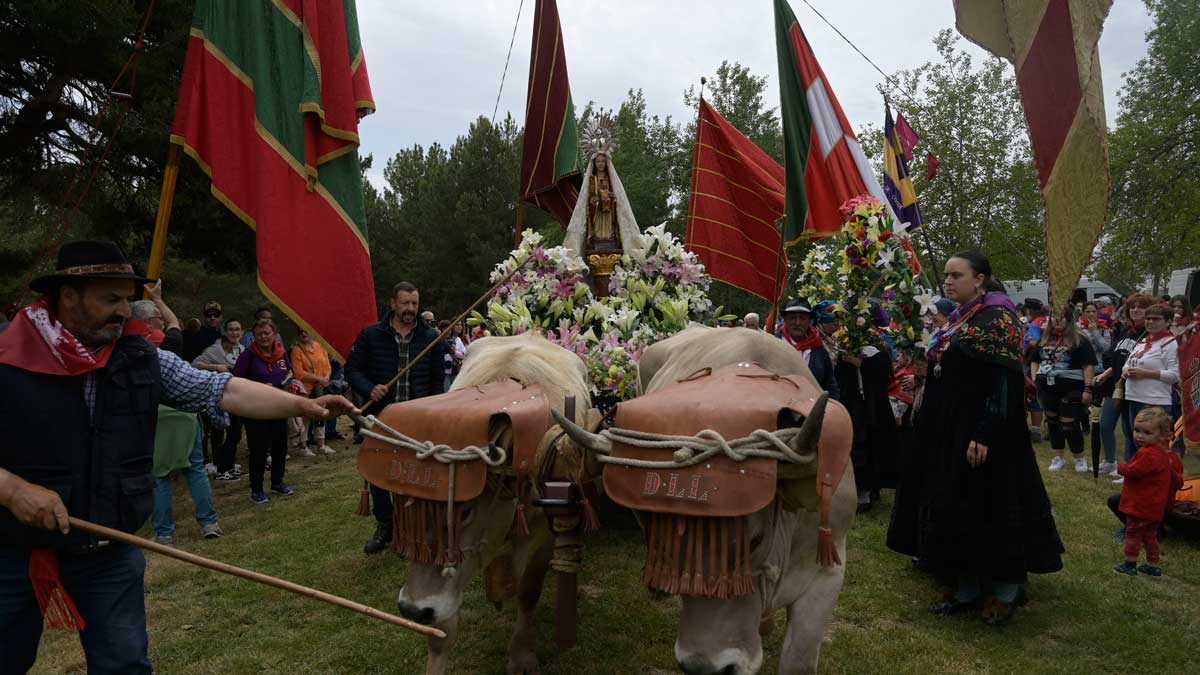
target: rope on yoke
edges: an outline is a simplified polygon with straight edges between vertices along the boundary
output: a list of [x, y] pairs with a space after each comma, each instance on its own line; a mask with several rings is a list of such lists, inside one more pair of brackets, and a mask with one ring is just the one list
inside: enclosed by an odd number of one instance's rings
[[[507, 453], [502, 447], [492, 444], [483, 447], [469, 446], [457, 449], [447, 445], [414, 439], [388, 426], [373, 415], [369, 415], [355, 419], [362, 425], [361, 434], [389, 444], [414, 451], [417, 458], [421, 460], [430, 458], [445, 464], [467, 461], [482, 460], [490, 467], [496, 467], [507, 462]], [[376, 427], [386, 431], [388, 436], [370, 430]]]
[[706, 461], [715, 456], [721, 455], [739, 462], [754, 458], [764, 458], [796, 464], [809, 464], [816, 460], [816, 454], [803, 455], [794, 451], [789, 444], [802, 430], [797, 427], [790, 427], [772, 432], [760, 429], [753, 432], [748, 436], [728, 441], [717, 431], [706, 429], [693, 436], [667, 435], [614, 427], [598, 432], [612, 442], [640, 448], [677, 449], [671, 460], [643, 460], [632, 458], [614, 457], [607, 453], [597, 452], [597, 460], [602, 463], [645, 469], [671, 469], [689, 467]]

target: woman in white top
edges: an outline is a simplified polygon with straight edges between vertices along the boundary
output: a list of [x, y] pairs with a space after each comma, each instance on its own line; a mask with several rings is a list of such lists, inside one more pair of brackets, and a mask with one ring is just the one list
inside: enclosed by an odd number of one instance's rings
[[1155, 305], [1145, 310], [1146, 334], [1136, 344], [1123, 368], [1125, 405], [1123, 412], [1128, 418], [1131, 425], [1137, 414], [1146, 407], [1159, 406], [1167, 411], [1171, 410], [1173, 389], [1179, 380], [1178, 344], [1170, 329], [1171, 308], [1161, 305]]

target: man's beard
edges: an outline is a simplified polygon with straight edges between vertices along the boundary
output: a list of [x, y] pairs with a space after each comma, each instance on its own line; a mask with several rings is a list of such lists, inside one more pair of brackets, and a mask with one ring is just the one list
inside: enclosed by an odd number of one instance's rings
[[116, 341], [122, 334], [124, 318], [118, 315], [111, 316], [103, 322], [94, 321], [81, 307], [72, 311], [72, 317], [74, 325], [70, 329], [72, 334], [83, 344], [88, 347], [99, 347]]
[[416, 313], [414, 312], [405, 311], [400, 313], [400, 319], [401, 323], [406, 325], [410, 324], [414, 324], [416, 320]]

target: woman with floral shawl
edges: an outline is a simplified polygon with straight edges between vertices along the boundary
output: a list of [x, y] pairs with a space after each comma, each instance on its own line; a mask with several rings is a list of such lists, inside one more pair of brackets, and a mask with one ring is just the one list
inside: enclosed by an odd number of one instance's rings
[[916, 419], [917, 442], [906, 459], [888, 533], [889, 548], [918, 558], [923, 566], [953, 581], [956, 589], [931, 609], [936, 614], [949, 614], [975, 608], [987, 624], [1003, 623], [1025, 602], [1027, 574], [1060, 571], [1062, 547], [1025, 423], [1021, 328], [1014, 306], [992, 277], [989, 261], [977, 252], [961, 252], [946, 262], [945, 294], [959, 305], [928, 352], [930, 365], [924, 401]]

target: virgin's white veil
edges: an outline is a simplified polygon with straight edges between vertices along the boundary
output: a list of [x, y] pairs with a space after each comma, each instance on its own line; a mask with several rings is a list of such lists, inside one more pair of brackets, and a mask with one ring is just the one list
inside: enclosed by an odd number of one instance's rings
[[[623, 253], [628, 254], [643, 247], [640, 231], [611, 157], [604, 153], [597, 154], [605, 154], [608, 159], [608, 171], [616, 209], [617, 230], [619, 234]], [[574, 255], [583, 257], [587, 234], [587, 216], [590, 193], [590, 185], [594, 170], [594, 155], [588, 162], [577, 202], [574, 208], [563, 244]]]

